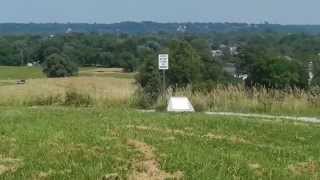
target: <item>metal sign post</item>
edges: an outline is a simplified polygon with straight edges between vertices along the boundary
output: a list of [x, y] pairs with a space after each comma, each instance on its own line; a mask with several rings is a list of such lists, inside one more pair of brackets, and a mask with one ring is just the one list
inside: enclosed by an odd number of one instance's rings
[[168, 71], [169, 67], [169, 55], [167, 54], [159, 54], [159, 70], [162, 70], [163, 77], [162, 88], [162, 92], [163, 96], [165, 96], [166, 86], [166, 78], [165, 75], [166, 77], [165, 73], [167, 69]]

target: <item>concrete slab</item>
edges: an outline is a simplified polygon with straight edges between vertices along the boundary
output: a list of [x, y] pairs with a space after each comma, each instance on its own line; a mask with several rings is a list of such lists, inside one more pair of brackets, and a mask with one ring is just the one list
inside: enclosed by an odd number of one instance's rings
[[170, 112], [193, 112], [195, 111], [191, 103], [187, 97], [171, 97], [168, 104], [167, 111]]

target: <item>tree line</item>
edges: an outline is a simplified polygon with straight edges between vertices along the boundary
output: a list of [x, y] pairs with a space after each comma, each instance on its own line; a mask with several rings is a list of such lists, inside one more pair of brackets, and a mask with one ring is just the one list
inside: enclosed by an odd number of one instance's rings
[[[167, 74], [167, 85], [177, 87], [185, 87], [191, 84], [194, 89], [210, 89], [217, 84], [235, 83], [240, 82], [236, 75], [247, 74], [246, 86], [260, 86], [280, 89], [297, 87], [305, 89], [309, 87], [309, 63], [314, 63], [311, 70], [314, 76], [312, 84], [316, 85], [320, 81], [318, 75], [320, 51], [320, 35], [294, 34], [266, 32], [262, 33], [218, 33], [196, 34], [189, 33], [177, 34], [147, 34], [143, 35], [113, 34], [92, 34], [72, 33], [61, 35], [42, 36], [38, 35], [0, 36], [0, 65], [23, 66], [29, 63], [38, 64], [43, 67], [45, 73], [50, 77], [77, 75], [77, 67], [84, 66], [107, 67], [121, 67], [127, 72], [140, 71], [137, 82], [146, 89], [156, 90], [152, 84], [158, 84], [160, 75], [157, 66], [157, 54], [162, 53], [170, 53], [170, 69]], [[223, 69], [227, 63], [233, 63], [236, 69], [235, 75], [229, 73]], [[220, 50], [224, 54], [215, 58], [212, 54], [212, 50]], [[237, 53], [233, 54], [229, 51], [231, 47], [237, 47]], [[150, 82], [152, 78], [156, 82]]]

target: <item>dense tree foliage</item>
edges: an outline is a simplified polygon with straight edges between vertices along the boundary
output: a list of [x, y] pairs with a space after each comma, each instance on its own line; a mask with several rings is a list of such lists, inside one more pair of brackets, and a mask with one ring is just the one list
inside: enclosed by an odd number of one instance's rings
[[144, 52], [144, 60], [142, 65], [140, 69], [140, 74], [139, 72], [136, 76], [136, 80], [139, 85], [140, 85], [141, 95], [144, 102], [141, 104], [152, 104], [157, 99], [161, 92], [161, 86], [160, 73], [159, 73], [157, 61], [155, 59], [157, 58], [152, 51], [148, 50], [147, 50], [145, 51]]
[[200, 67], [201, 75], [201, 80], [196, 82], [195, 86], [197, 88], [204, 89], [202, 88], [210, 89], [218, 83], [231, 82], [232, 77], [223, 70], [223, 63], [218, 60], [219, 59], [212, 56], [210, 44], [208, 40], [203, 38], [193, 38], [189, 40], [191, 45], [195, 50], [198, 54], [199, 54], [201, 63]]
[[57, 54], [52, 54], [50, 55], [49, 55], [44, 63], [43, 71], [47, 76], [52, 78], [61, 77], [66, 77], [75, 75], [78, 73], [78, 69], [77, 66], [70, 61], [65, 56]]
[[316, 86], [320, 86], [320, 59], [319, 59], [320, 57], [317, 58], [317, 59], [313, 61], [312, 66], [313, 64], [312, 70], [313, 76], [314, 76], [311, 82], [312, 85]]
[[306, 72], [299, 62], [295, 61], [291, 61], [286, 59], [280, 58], [273, 58], [271, 59], [265, 59], [261, 60], [261, 59], [257, 60], [252, 67], [248, 72], [248, 78], [246, 82], [249, 86], [262, 86], [268, 88], [274, 88], [278, 89], [293, 88], [297, 87], [300, 88], [306, 88], [308, 85], [308, 77], [307, 70]]
[[172, 87], [185, 87], [188, 85], [196, 83], [200, 80], [201, 76], [200, 69], [201, 71], [201, 61], [200, 57], [190, 44], [184, 41], [172, 41], [169, 47], [170, 61], [169, 65], [170, 67], [168, 71], [167, 72], [167, 84]]
[[316, 61], [316, 57], [320, 51], [317, 47], [320, 43], [317, 36], [309, 36], [302, 34], [298, 34], [282, 36], [268, 33], [250, 38], [246, 43], [241, 46], [239, 56], [239, 60], [237, 64], [239, 74], [247, 74], [248, 78], [245, 83], [250, 86], [263, 86], [269, 88], [276, 88], [281, 89], [290, 87], [307, 88], [309, 79], [308, 72], [308, 66], [309, 62]]

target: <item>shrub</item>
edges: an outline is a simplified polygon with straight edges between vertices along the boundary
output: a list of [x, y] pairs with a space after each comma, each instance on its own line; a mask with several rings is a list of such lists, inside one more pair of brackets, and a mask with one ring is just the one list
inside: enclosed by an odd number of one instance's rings
[[161, 92], [160, 87], [161, 83], [160, 79], [160, 75], [157, 64], [156, 63], [156, 56], [154, 55], [150, 52], [146, 52], [144, 59], [144, 62], [140, 70], [140, 72], [136, 77], [136, 81], [140, 87], [139, 89], [138, 87], [137, 93], [136, 93], [139, 98], [140, 99], [138, 104], [143, 105], [140, 103], [142, 103], [146, 104], [142, 106], [149, 106], [155, 103]]
[[154, 108], [158, 111], [166, 111], [168, 103], [168, 100], [166, 96], [160, 96], [154, 106]]
[[57, 94], [58, 95], [41, 96], [31, 97], [31, 99], [26, 100], [22, 103], [25, 105], [30, 106], [45, 106], [58, 105], [63, 104], [63, 99], [61, 95]]
[[89, 94], [81, 93], [77, 91], [74, 89], [68, 89], [65, 94], [65, 96], [64, 105], [73, 106], [83, 106], [87, 107], [94, 104], [94, 101]]

